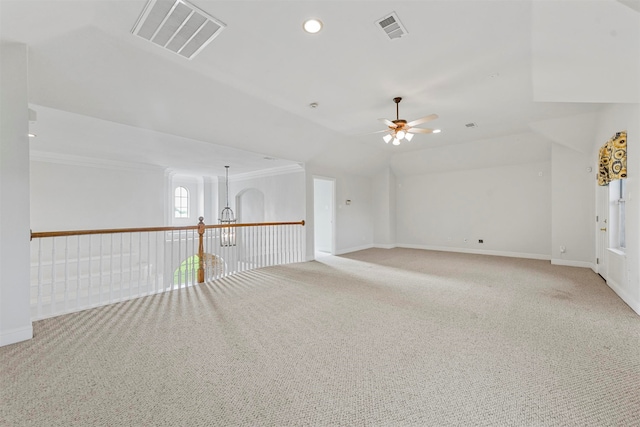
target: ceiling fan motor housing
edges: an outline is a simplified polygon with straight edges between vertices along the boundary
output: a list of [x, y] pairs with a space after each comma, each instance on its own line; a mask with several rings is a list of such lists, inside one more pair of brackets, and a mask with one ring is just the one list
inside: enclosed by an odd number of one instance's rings
[[399, 130], [403, 128], [404, 128], [407, 123], [407, 121], [402, 119], [397, 119], [392, 121], [396, 126], [395, 128], [390, 126], [389, 127], [390, 129]]

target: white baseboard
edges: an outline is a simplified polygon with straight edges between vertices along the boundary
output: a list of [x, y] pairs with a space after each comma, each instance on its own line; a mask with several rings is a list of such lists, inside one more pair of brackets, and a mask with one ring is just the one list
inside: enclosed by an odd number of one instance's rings
[[31, 324], [27, 327], [19, 328], [15, 328], [11, 330], [5, 331], [0, 332], [0, 347], [28, 340], [33, 338], [33, 328]]
[[551, 265], [567, 266], [587, 268], [591, 269], [595, 271], [596, 268], [595, 264], [589, 262], [579, 261], [560, 259], [551, 259]]
[[375, 248], [388, 249], [392, 249], [396, 247], [398, 247], [394, 244], [374, 244], [373, 247]]
[[607, 279], [606, 283], [627, 305], [639, 315], [640, 315], [640, 302], [632, 297], [621, 285], [616, 282], [612, 280]]
[[373, 248], [375, 246], [372, 244], [367, 244], [369, 245], [364, 245], [356, 247], [347, 248], [338, 250], [336, 250], [335, 255], [340, 255], [352, 252]]
[[505, 251], [484, 250], [478, 249], [473, 249], [454, 247], [445, 247], [425, 245], [403, 244], [399, 244], [395, 247], [416, 249], [420, 249], [438, 251], [464, 253], [497, 256], [544, 260], [549, 260], [551, 259], [550, 255], [542, 254], [524, 253]]

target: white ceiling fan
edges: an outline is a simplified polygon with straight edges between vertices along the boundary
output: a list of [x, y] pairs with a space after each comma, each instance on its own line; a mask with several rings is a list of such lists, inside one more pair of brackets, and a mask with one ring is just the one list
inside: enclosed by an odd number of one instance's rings
[[380, 120], [388, 126], [388, 129], [376, 132], [374, 133], [386, 132], [387, 134], [383, 136], [383, 139], [387, 144], [393, 140], [393, 145], [399, 145], [403, 139], [409, 141], [413, 138], [413, 134], [423, 133], [421, 134], [437, 133], [440, 131], [427, 128], [420, 128], [414, 127], [420, 124], [437, 119], [439, 115], [433, 114], [408, 122], [405, 120], [399, 118], [399, 104], [402, 99], [401, 97], [397, 97], [392, 100], [396, 103], [396, 120], [390, 120], [382, 118]]

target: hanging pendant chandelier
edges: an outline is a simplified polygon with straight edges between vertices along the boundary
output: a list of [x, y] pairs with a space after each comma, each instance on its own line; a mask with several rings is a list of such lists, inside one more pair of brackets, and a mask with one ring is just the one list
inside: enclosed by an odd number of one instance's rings
[[232, 227], [231, 224], [235, 224], [236, 220], [234, 214], [232, 210], [229, 206], [229, 183], [228, 174], [229, 166], [225, 166], [226, 170], [225, 180], [226, 186], [226, 206], [221, 212], [219, 220], [219, 224], [228, 226], [221, 228], [221, 237], [220, 242], [221, 246], [236, 246], [235, 227]]

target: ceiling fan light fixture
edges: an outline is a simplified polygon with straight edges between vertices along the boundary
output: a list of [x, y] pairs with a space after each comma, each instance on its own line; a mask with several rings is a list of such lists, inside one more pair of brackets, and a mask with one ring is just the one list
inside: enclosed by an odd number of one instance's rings
[[323, 22], [318, 19], [313, 18], [307, 20], [303, 23], [303, 27], [306, 32], [311, 34], [315, 34], [322, 30], [323, 24], [321, 23]]
[[[411, 141], [415, 133], [433, 133], [431, 129], [417, 127], [417, 125], [439, 118], [437, 114], [432, 114], [409, 122], [403, 119], [400, 119], [399, 112], [399, 104], [403, 98], [399, 97], [392, 98], [396, 106], [396, 120], [389, 120], [384, 118], [378, 119], [387, 126], [387, 129], [373, 133], [386, 132], [386, 135], [382, 138], [387, 144], [393, 137], [393, 145], [400, 145], [402, 140]], [[438, 129], [435, 133], [441, 132]]]

